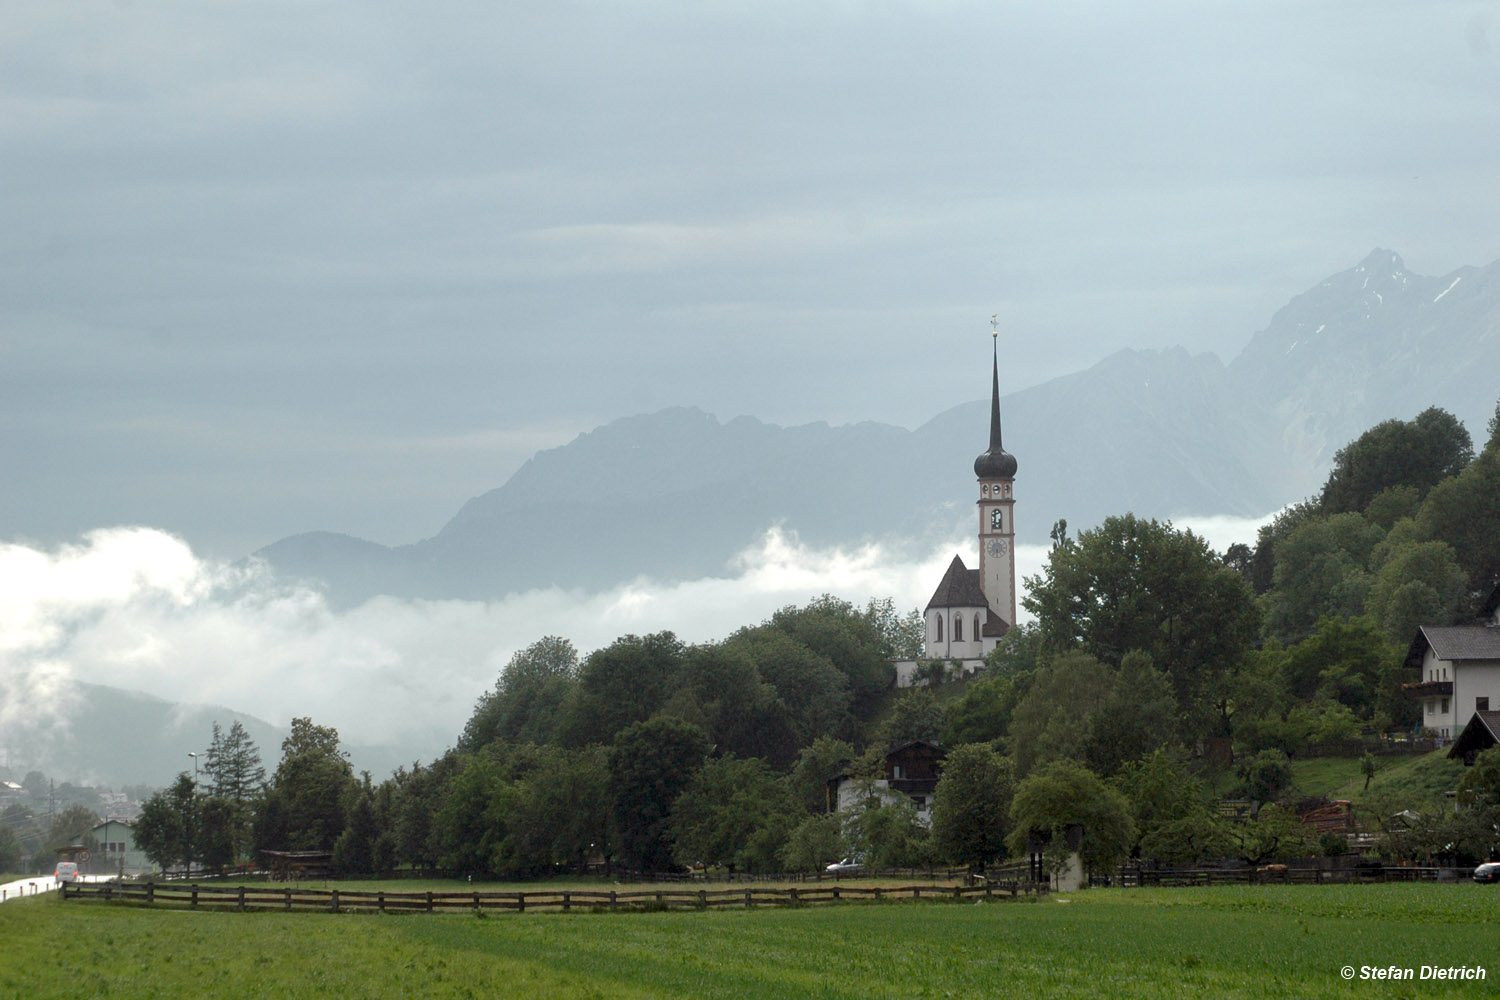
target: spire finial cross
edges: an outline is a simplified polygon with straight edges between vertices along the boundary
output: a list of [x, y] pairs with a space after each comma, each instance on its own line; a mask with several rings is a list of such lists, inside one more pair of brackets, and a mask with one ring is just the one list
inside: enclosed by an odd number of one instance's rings
[[998, 337], [998, 314], [992, 314], [991, 318], [992, 338], [997, 339]]

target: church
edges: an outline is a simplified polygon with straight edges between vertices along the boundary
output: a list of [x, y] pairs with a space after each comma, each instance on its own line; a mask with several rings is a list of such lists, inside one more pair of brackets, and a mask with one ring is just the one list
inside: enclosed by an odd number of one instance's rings
[[[987, 655], [1016, 622], [1014, 487], [1017, 460], [1003, 448], [999, 396], [997, 332], [992, 363], [992, 397], [989, 448], [974, 461], [979, 494], [976, 502], [979, 520], [979, 568], [969, 569], [956, 554], [924, 611], [926, 631], [923, 657], [954, 662], [965, 675], [978, 671]], [[897, 687], [908, 687], [916, 683], [920, 660], [896, 660]]]

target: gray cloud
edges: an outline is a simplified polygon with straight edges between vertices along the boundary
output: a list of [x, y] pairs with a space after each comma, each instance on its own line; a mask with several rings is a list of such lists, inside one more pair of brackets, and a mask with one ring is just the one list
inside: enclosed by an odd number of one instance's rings
[[1121, 347], [1178, 344], [1231, 356], [1285, 300], [1381, 244], [1428, 274], [1496, 257], [1500, 76], [1485, 3], [1269, 3], [1231, 10], [1177, 2], [1043, 6], [948, 3], [711, 4], [443, 3], [418, 8], [328, 0], [233, 6], [139, 0], [126, 4], [22, 5], [9, 10], [0, 50], [0, 150], [8, 180], [0, 194], [0, 461], [19, 472], [0, 499], [5, 534], [56, 541], [121, 519], [171, 527], [217, 555], [238, 554], [295, 530], [332, 527], [395, 543], [429, 533], [467, 496], [500, 483], [536, 446], [627, 413], [681, 403], [779, 421], [880, 419], [912, 426], [954, 402], [982, 395], [985, 319], [999, 309], [1008, 331], [1007, 383], [1016, 388], [1083, 366]]

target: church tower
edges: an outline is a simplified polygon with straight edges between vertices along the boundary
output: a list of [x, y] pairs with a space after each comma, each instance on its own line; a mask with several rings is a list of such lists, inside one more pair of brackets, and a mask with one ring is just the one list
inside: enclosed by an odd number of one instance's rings
[[[992, 398], [989, 448], [974, 461], [979, 488], [979, 569], [969, 569], [956, 554], [923, 612], [926, 628], [923, 658], [954, 664], [966, 676], [981, 669], [985, 658], [1016, 623], [1015, 533], [1013, 483], [1017, 460], [1003, 449], [999, 401], [998, 358], [998, 333], [992, 318], [992, 334], [995, 339], [992, 362]], [[895, 661], [898, 687], [906, 687], [918, 682], [919, 659]]]
[[1015, 540], [1013, 482], [1017, 467], [1017, 460], [1003, 448], [998, 384], [998, 331], [992, 318], [993, 357], [992, 364], [992, 398], [989, 448], [975, 460], [974, 468], [979, 484], [979, 583], [989, 607], [1005, 623], [1006, 631], [1016, 623]]

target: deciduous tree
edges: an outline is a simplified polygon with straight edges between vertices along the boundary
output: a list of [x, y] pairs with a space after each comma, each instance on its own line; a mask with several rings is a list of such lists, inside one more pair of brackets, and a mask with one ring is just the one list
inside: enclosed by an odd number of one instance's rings
[[703, 729], [675, 718], [661, 717], [628, 726], [618, 734], [610, 751], [609, 768], [614, 794], [614, 811], [623, 855], [643, 870], [656, 871], [670, 869], [674, 858], [669, 814], [679, 795], [685, 790], [711, 748]]
[[1171, 681], [1181, 707], [1190, 712], [1212, 698], [1217, 684], [1241, 659], [1257, 633], [1258, 615], [1249, 586], [1238, 574], [1224, 566], [1202, 538], [1164, 523], [1128, 515], [1107, 518], [1100, 527], [1080, 532], [1076, 542], [1053, 551], [1041, 576], [1027, 579], [1028, 595], [1021, 603], [1035, 616], [1047, 647], [1057, 650], [1079, 649], [1114, 667], [1132, 650], [1144, 651]]
[[932, 834], [934, 849], [938, 856], [980, 870], [988, 863], [1004, 857], [1006, 837], [1009, 831], [1009, 814], [1013, 790], [1010, 762], [985, 745], [972, 744], [954, 748], [947, 756], [934, 795], [932, 819]]
[[1030, 843], [1041, 840], [1054, 845], [1064, 843], [1070, 826], [1082, 827], [1080, 857], [1089, 873], [1113, 870], [1125, 856], [1134, 838], [1134, 828], [1129, 805], [1123, 796], [1086, 768], [1072, 761], [1058, 760], [1022, 780], [1016, 788], [1011, 807], [1011, 832], [1007, 841], [1013, 853], [1025, 854]]

